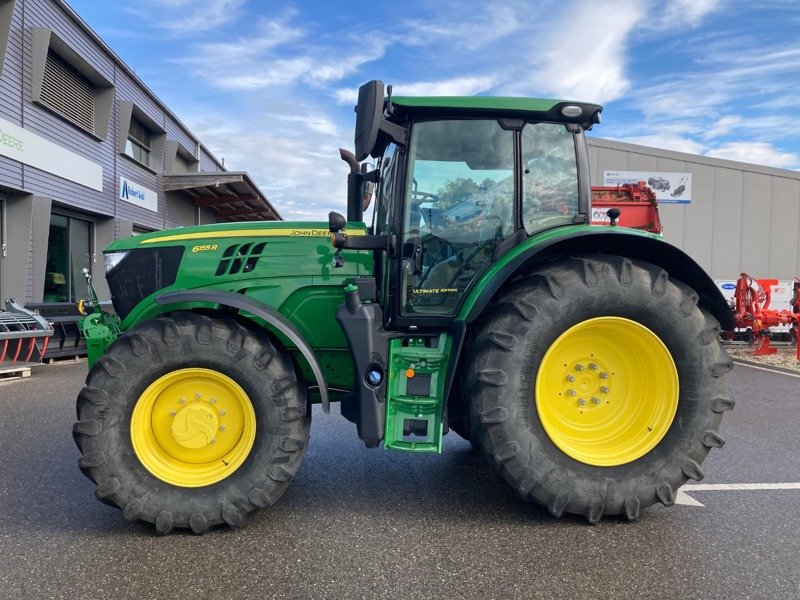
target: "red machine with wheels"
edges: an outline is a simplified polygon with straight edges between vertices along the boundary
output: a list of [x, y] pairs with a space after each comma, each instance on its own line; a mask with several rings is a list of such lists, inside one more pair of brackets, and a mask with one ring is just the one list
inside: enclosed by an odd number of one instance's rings
[[800, 278], [796, 278], [793, 297], [791, 303], [793, 310], [776, 310], [769, 308], [771, 297], [771, 285], [777, 284], [779, 280], [758, 280], [742, 272], [740, 277], [737, 281], [734, 299], [735, 320], [737, 328], [751, 328], [757, 345], [752, 355], [765, 355], [774, 354], [778, 351], [770, 345], [769, 327], [784, 325], [790, 325], [792, 334], [797, 342], [797, 359], [800, 360]]

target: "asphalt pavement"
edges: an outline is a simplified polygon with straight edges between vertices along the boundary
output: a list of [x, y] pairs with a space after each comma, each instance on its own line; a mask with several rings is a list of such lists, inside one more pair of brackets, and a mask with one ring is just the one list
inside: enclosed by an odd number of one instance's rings
[[[84, 362], [38, 367], [31, 378], [0, 383], [0, 596], [7, 599], [198, 598], [649, 598], [746, 598], [797, 599], [800, 593], [800, 489], [708, 489], [688, 494], [701, 506], [650, 507], [636, 524], [610, 517], [591, 527], [581, 518], [553, 519], [544, 509], [522, 503], [491, 475], [479, 455], [454, 433], [447, 435], [442, 455], [417, 455], [366, 449], [335, 407], [329, 416], [314, 408], [311, 446], [297, 477], [275, 507], [254, 515], [238, 530], [216, 529], [201, 538], [185, 532], [159, 537], [150, 526], [124, 521], [121, 512], [95, 501], [92, 484], [77, 469], [78, 452], [71, 438], [75, 399], [87, 369]], [[737, 365], [728, 379], [730, 395], [738, 404], [722, 426], [728, 444], [704, 462], [705, 484], [800, 483], [800, 378]]]

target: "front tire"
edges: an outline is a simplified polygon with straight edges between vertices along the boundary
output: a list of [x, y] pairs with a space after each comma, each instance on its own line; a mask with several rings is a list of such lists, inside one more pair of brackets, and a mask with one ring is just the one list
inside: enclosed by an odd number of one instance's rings
[[553, 516], [575, 513], [596, 524], [604, 515], [624, 514], [633, 521], [643, 508], [656, 502], [671, 505], [680, 486], [689, 479], [703, 479], [700, 465], [711, 448], [725, 444], [720, 434], [721, 415], [735, 404], [725, 396], [722, 376], [732, 369], [732, 362], [720, 345], [718, 323], [697, 305], [698, 297], [693, 291], [654, 265], [615, 256], [597, 256], [554, 263], [511, 285], [472, 333], [473, 350], [461, 371], [467, 390], [472, 430], [492, 470], [522, 498], [546, 506]]
[[199, 535], [218, 523], [239, 526], [250, 511], [272, 505], [285, 490], [301, 463], [308, 445], [310, 416], [307, 410], [306, 391], [287, 352], [275, 347], [263, 332], [250, 330], [228, 317], [213, 317], [184, 312], [147, 321], [119, 338], [91, 370], [77, 401], [78, 420], [72, 432], [82, 455], [79, 465], [84, 474], [97, 484], [96, 497], [103, 502], [121, 508], [126, 519], [152, 522], [160, 534], [175, 528], [188, 528]]

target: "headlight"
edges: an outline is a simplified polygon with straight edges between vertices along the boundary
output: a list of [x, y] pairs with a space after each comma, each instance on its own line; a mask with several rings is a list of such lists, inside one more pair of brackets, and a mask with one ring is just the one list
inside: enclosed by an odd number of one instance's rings
[[105, 253], [105, 268], [107, 274], [122, 261], [127, 255], [130, 251], [121, 251], [115, 252]]

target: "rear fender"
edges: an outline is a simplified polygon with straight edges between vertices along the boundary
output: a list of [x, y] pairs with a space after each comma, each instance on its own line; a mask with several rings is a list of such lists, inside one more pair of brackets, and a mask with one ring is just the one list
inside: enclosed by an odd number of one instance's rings
[[321, 367], [311, 347], [293, 324], [275, 309], [249, 297], [233, 292], [214, 290], [187, 290], [181, 291], [167, 292], [156, 297], [155, 302], [162, 306], [185, 303], [209, 303], [237, 311], [244, 311], [263, 319], [273, 333], [280, 333], [296, 346], [310, 366], [318, 386], [324, 413], [330, 413], [330, 402], [326, 384]]
[[728, 303], [713, 281], [689, 255], [655, 235], [624, 228], [578, 226], [556, 230], [528, 239], [504, 254], [483, 274], [462, 306], [458, 317], [468, 323], [474, 321], [506, 282], [510, 282], [516, 274], [529, 271], [538, 264], [573, 256], [597, 254], [617, 255], [648, 262], [664, 269], [671, 278], [678, 280], [692, 288], [698, 295], [698, 304], [712, 314], [719, 322], [723, 330], [733, 329], [734, 324], [732, 312]]

